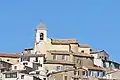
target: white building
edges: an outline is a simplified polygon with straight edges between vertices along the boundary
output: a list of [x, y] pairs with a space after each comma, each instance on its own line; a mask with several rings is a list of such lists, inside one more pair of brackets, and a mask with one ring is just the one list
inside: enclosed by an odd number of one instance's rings
[[94, 55], [94, 64], [98, 66], [103, 67], [104, 63], [103, 65], [103, 60], [109, 60], [109, 55], [103, 50], [99, 50], [97, 51], [91, 51], [90, 55], [91, 54], [93, 57]]
[[[12, 69], [11, 67], [12, 71], [25, 71], [26, 75], [25, 74], [26, 78], [28, 75], [35, 76], [40, 79], [43, 80], [47, 80], [47, 76], [46, 71], [44, 67], [45, 54], [34, 54], [29, 53], [25, 53], [17, 55], [19, 56], [19, 63], [14, 65], [12, 65]], [[20, 75], [22, 73], [16, 73]]]
[[[4, 72], [3, 75], [3, 80], [43, 80], [41, 79], [40, 79], [32, 75], [25, 74], [25, 72], [23, 71], [6, 71], [8, 72]], [[44, 80], [45, 80], [45, 79], [44, 78]]]

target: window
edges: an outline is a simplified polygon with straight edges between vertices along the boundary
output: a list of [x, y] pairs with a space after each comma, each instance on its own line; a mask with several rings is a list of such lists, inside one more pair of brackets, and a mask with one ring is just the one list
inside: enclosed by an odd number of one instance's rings
[[53, 60], [57, 59], [56, 58], [56, 55], [53, 55]]
[[38, 57], [36, 57], [36, 62], [38, 62]]
[[81, 66], [81, 59], [79, 63]]
[[21, 79], [24, 79], [24, 75], [21, 75]]
[[85, 75], [85, 71], [82, 71], [82, 75]]
[[104, 59], [107, 60], [107, 57], [105, 55]]
[[30, 61], [30, 58], [28, 57], [22, 57], [21, 59], [21, 63], [23, 61]]
[[92, 73], [89, 69], [89, 75], [90, 77]]
[[8, 58], [7, 61], [10, 61]]
[[28, 63], [23, 63], [23, 65], [28, 65]]
[[40, 40], [43, 40], [44, 36], [44, 34], [42, 33], [40, 33]]
[[5, 77], [8, 78], [17, 78], [17, 73], [9, 73], [5, 74]]
[[66, 79], [63, 80], [67, 80], [67, 76], [63, 77]]
[[74, 80], [79, 80], [79, 78], [74, 78]]
[[38, 72], [37, 70], [36, 74], [40, 74], [39, 70]]
[[14, 69], [17, 69], [17, 66], [14, 66]]
[[79, 63], [79, 59], [77, 59], [77, 63]]
[[92, 49], [89, 50], [92, 51]]
[[62, 57], [62, 60], [66, 60], [66, 56], [64, 54]]
[[5, 74], [6, 79], [7, 78], [10, 78], [11, 77], [10, 74]]
[[75, 76], [77, 74], [75, 70], [74, 73]]
[[46, 80], [46, 78], [43, 78], [43, 80]]
[[80, 75], [80, 72], [78, 70], [78, 75]]
[[58, 66], [57, 65], [56, 70], [60, 70], [60, 66]]
[[40, 67], [42, 67], [42, 64], [40, 64]]
[[82, 50], [81, 53], [84, 53], [84, 50]]
[[15, 73], [11, 74], [12, 79], [13, 78], [16, 78], [17, 77], [17, 73]]
[[97, 76], [99, 76], [99, 70], [97, 73]]

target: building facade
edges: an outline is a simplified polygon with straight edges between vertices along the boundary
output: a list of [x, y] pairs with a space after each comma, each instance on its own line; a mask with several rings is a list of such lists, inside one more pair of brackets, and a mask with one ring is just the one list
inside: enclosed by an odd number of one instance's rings
[[[117, 74], [116, 72], [116, 76], [113, 76], [114, 75], [113, 73], [107, 74], [106, 72], [108, 67], [109, 68], [119, 69], [120, 67], [119, 63], [114, 62], [109, 59], [109, 55], [103, 50], [98, 51], [94, 51], [88, 44], [79, 44], [77, 40], [75, 39], [57, 39], [49, 38], [47, 32], [48, 34], [48, 31], [45, 24], [43, 22], [39, 22], [41, 23], [37, 26], [36, 33], [34, 45], [32, 48], [28, 48], [24, 49], [24, 51], [19, 54], [0, 54], [0, 57], [1, 61], [4, 61], [10, 64], [10, 69], [5, 71], [1, 72], [2, 78], [0, 78], [2, 80], [9, 80], [7, 79], [14, 80], [24, 80], [28, 79], [33, 80], [99, 80], [104, 78], [108, 79], [108, 78], [112, 79], [114, 77], [118, 78], [120, 77], [115, 77], [119, 75], [119, 71]], [[112, 77], [107, 77], [110, 75]]]

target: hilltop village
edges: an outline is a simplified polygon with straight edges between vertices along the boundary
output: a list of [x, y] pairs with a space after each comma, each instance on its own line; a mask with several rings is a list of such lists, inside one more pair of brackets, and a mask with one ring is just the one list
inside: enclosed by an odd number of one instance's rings
[[36, 35], [34, 45], [32, 48], [27, 48], [22, 51], [20, 52], [22, 53], [10, 54], [0, 54], [0, 80], [120, 80], [120, 64], [111, 60], [110, 61], [109, 54], [104, 50], [95, 50], [91, 48], [88, 44], [79, 44], [77, 40], [75, 39], [52, 39], [47, 37], [47, 30], [48, 32], [46, 25], [41, 21], [39, 25], [37, 26], [36, 31]]

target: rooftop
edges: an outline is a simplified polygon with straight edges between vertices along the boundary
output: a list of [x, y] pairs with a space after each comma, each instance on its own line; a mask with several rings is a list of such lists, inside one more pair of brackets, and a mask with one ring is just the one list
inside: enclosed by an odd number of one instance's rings
[[95, 58], [91, 55], [86, 53], [75, 52], [77, 53], [72, 52], [64, 51], [51, 50], [50, 50], [46, 52], [49, 52], [54, 55], [71, 55], [81, 57], [88, 57]]
[[37, 30], [47, 30], [45, 23], [41, 20], [39, 25], [37, 26]]
[[86, 70], [83, 68], [79, 68], [77, 69], [70, 69], [58, 71], [53, 72], [48, 74], [47, 76], [54, 74], [65, 72], [73, 71], [83, 69], [81, 70]]
[[104, 69], [98, 66], [94, 66], [96, 65], [92, 66], [87, 66], [88, 69], [93, 70], [99, 70], [103, 71]]
[[44, 57], [46, 55], [44, 54], [35, 54], [27, 53], [24, 53], [16, 55], [19, 57]]
[[75, 39], [51, 39], [51, 43], [54, 44], [78, 44], [78, 41]]
[[48, 64], [56, 64], [69, 65], [73, 65], [75, 64], [69, 61], [64, 61], [52, 60], [47, 60], [43, 63]]
[[90, 45], [86, 44], [79, 44], [79, 47], [82, 48], [90, 48]]
[[3, 72], [3, 74], [10, 73], [23, 73], [27, 70], [9, 70], [11, 71], [7, 71]]
[[72, 53], [72, 55], [80, 57], [88, 57], [95, 58], [91, 55], [86, 53], [81, 53], [77, 52], [79, 53]]
[[17, 54], [8, 54], [0, 53], [0, 57], [4, 57], [11, 58], [18, 58]]
[[105, 50], [93, 50], [93, 52], [92, 50], [90, 54], [94, 54], [102, 52], [105, 52]]

